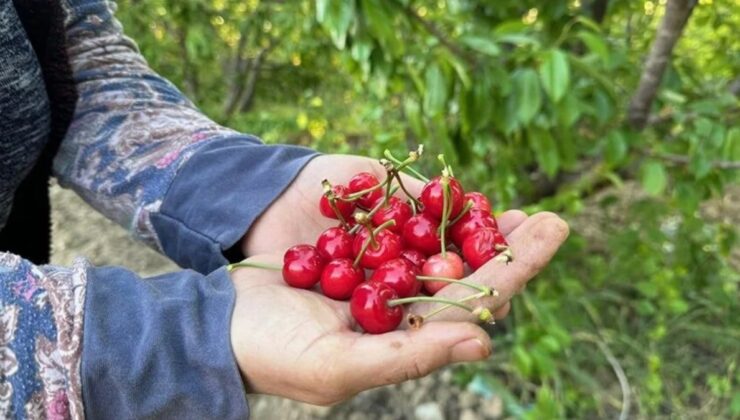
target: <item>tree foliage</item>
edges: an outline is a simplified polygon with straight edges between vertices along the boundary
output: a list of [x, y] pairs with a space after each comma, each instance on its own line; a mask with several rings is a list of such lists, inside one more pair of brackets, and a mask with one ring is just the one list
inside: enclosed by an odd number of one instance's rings
[[[604, 234], [598, 243], [587, 242], [580, 227], [558, 259], [516, 306], [499, 364], [465, 371], [461, 376], [474, 388], [505, 394], [510, 414], [532, 418], [610, 415], [624, 408], [613, 360], [621, 363], [632, 391], [631, 412], [643, 416], [688, 412], [699, 405], [715, 416], [740, 415], [740, 382], [737, 309], [738, 268], [728, 259], [737, 237], [736, 226], [721, 220], [706, 220], [701, 206], [737, 181], [740, 170], [739, 78], [740, 60], [740, 3], [736, 0], [671, 0], [631, 2], [622, 0], [576, 0], [564, 2], [453, 0], [120, 0], [119, 16], [154, 68], [171, 79], [215, 119], [273, 142], [304, 143], [328, 152], [356, 152], [379, 156], [385, 148], [400, 152], [421, 143], [448, 156], [467, 185], [478, 185], [502, 209], [514, 206], [564, 211], [578, 221], [581, 210], [596, 207], [606, 215], [621, 201], [601, 191], [625, 191], [637, 182], [645, 194], [618, 209], [623, 218], [597, 220]], [[657, 46], [663, 30], [679, 33], [668, 49]], [[683, 7], [688, 19], [665, 17], [670, 8]], [[646, 79], [656, 87], [646, 102], [641, 94]]]

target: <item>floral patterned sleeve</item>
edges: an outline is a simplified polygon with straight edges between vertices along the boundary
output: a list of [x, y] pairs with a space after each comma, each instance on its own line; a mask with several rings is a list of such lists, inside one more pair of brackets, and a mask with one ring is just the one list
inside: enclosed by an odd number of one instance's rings
[[87, 263], [79, 259], [72, 268], [47, 266], [37, 267], [17, 256], [0, 252], [0, 418], [38, 418], [61, 419], [83, 417], [80, 365], [82, 352], [83, 312], [87, 279]]
[[72, 188], [96, 209], [130, 230], [134, 236], [173, 259], [179, 265], [207, 273], [227, 263], [222, 252], [231, 247], [245, 234], [251, 224], [283, 190], [315, 152], [300, 147], [264, 145], [257, 137], [242, 134], [216, 124], [205, 116], [169, 82], [151, 70], [133, 42], [124, 35], [121, 25], [114, 17], [115, 2], [103, 0], [61, 0], [66, 16], [67, 51], [78, 96], [74, 117], [54, 162], [54, 171], [62, 186]]
[[0, 418], [59, 419], [106, 418], [191, 418], [246, 419], [249, 413], [241, 376], [233, 355], [230, 339], [230, 327], [236, 292], [227, 271], [223, 268], [205, 276], [188, 269], [145, 279], [121, 267], [95, 267], [80, 259], [70, 268], [49, 265], [37, 266], [15, 255], [0, 252]]

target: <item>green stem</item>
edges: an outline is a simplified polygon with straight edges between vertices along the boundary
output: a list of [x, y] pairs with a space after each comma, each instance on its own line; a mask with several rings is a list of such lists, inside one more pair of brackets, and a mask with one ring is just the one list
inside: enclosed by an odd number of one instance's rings
[[454, 218], [453, 220], [448, 223], [448, 227], [453, 225], [459, 221], [467, 212], [471, 210], [474, 205], [473, 201], [472, 200], [468, 200], [459, 215]]
[[409, 173], [413, 176], [420, 180], [424, 182], [429, 182], [429, 179], [422, 174], [417, 171], [408, 164], [406, 164], [394, 156], [392, 154], [389, 150], [384, 151], [384, 156], [389, 160], [395, 164], [400, 166], [396, 168], [400, 168]]
[[[423, 316], [423, 319], [427, 319], [455, 305], [451, 305], [447, 304], [440, 307]], [[459, 300], [458, 302], [462, 304], [466, 302], [484, 297], [485, 295], [481, 292], [467, 297]]]
[[340, 200], [345, 201], [354, 201], [360, 198], [364, 195], [368, 193], [372, 192], [380, 188], [384, 187], [386, 182], [389, 182], [388, 178], [383, 182], [378, 184], [372, 187], [350, 194], [343, 198], [340, 198]]
[[442, 185], [443, 191], [443, 210], [442, 219], [440, 223], [439, 229], [441, 248], [441, 254], [443, 259], [447, 258], [446, 257], [446, 234], [447, 222], [449, 217], [450, 209], [449, 210], [450, 205], [449, 178], [448, 178], [446, 170], [443, 170], [443, 175], [440, 181]]
[[238, 268], [257, 268], [270, 270], [277, 271], [281, 271], [283, 267], [272, 264], [266, 263], [253, 262], [249, 262], [245, 260], [240, 262], [227, 265], [227, 271], [232, 272]]
[[371, 243], [376, 247], [379, 245], [375, 242], [375, 237], [379, 232], [388, 227], [395, 225], [395, 220], [392, 219], [385, 222], [373, 230], [367, 230], [370, 232], [370, 236], [363, 244], [358, 254], [353, 262], [353, 266], [357, 267], [362, 257]]
[[429, 296], [416, 296], [414, 297], [402, 298], [390, 300], [388, 301], [388, 305], [392, 307], [409, 303], [426, 302], [440, 303], [461, 308], [471, 312], [473, 311], [473, 309], [457, 301], [452, 300], [448, 299]]
[[399, 186], [406, 195], [411, 201], [412, 202], [412, 206], [415, 208], [421, 204], [406, 188], [401, 178], [399, 173], [396, 171], [394, 174]]
[[449, 283], [459, 284], [476, 290], [485, 295], [483, 296], [492, 296], [494, 293], [493, 289], [488, 287], [472, 283], [467, 282], [463, 280], [442, 277], [426, 276], [421, 275], [415, 277], [421, 281], [439, 281]]

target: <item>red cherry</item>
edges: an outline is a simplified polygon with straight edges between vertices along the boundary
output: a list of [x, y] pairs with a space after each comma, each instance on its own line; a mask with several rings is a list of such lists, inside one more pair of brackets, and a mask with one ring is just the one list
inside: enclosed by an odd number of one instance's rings
[[[350, 192], [353, 193], [369, 189], [380, 184], [380, 183], [376, 176], [368, 172], [362, 172], [355, 175], [349, 182], [348, 187]], [[358, 199], [358, 204], [366, 209], [370, 209], [373, 208], [378, 199], [383, 197], [384, 193], [382, 187], [364, 194]]]
[[[344, 198], [349, 194], [349, 190], [344, 185], [334, 185], [332, 190], [336, 198], [335, 203], [337, 208], [342, 216], [345, 220], [350, 219], [356, 207], [355, 202], [342, 201], [340, 198]], [[319, 205], [321, 214], [328, 218], [339, 219], [332, 208], [328, 199], [325, 195], [322, 194]]]
[[462, 251], [466, 261], [474, 271], [502, 252], [504, 247], [509, 247], [505, 238], [497, 229], [491, 228], [483, 228], [468, 236], [463, 243]]
[[464, 202], [472, 201], [473, 205], [472, 209], [480, 210], [490, 215], [492, 208], [490, 202], [486, 196], [479, 192], [469, 192], [464, 194]]
[[372, 220], [374, 225], [379, 226], [389, 220], [395, 220], [395, 225], [387, 227], [387, 229], [393, 232], [400, 234], [408, 220], [412, 217], [413, 213], [412, 209], [409, 204], [402, 201], [396, 197], [391, 197], [386, 205], [381, 208], [373, 215]]
[[430, 255], [440, 251], [441, 247], [441, 243], [438, 234], [439, 223], [432, 217], [426, 213], [422, 213], [410, 218], [404, 227], [403, 234], [403, 239], [406, 246], [420, 251], [426, 255]]
[[[437, 176], [428, 182], [423, 188], [420, 199], [424, 207], [424, 211], [438, 220], [442, 218], [444, 205], [443, 188], [441, 182], [441, 177]], [[454, 177], [449, 177], [450, 198], [452, 205], [449, 217], [453, 218], [458, 215], [464, 205], [464, 191], [460, 183]]]
[[405, 258], [405, 259], [413, 264], [419, 271], [422, 269], [423, 265], [426, 261], [426, 256], [418, 250], [406, 248], [401, 253], [401, 258]]
[[403, 258], [397, 258], [387, 261], [382, 264], [375, 270], [370, 278], [370, 282], [378, 282], [383, 283], [389, 286], [402, 298], [416, 296], [420, 290], [421, 286], [420, 282], [416, 279], [417, 269], [411, 262]]
[[353, 261], [346, 258], [341, 258], [330, 261], [324, 268], [321, 275], [320, 282], [321, 289], [324, 295], [330, 298], [338, 300], [346, 300], [350, 298], [355, 288], [365, 280], [365, 274], [363, 269], [358, 267], [353, 266]]
[[318, 251], [314, 246], [302, 244], [294, 246], [288, 249], [284, 255], [282, 272], [285, 282], [292, 287], [307, 289], [311, 288], [316, 285], [320, 278], [324, 264], [324, 262]]
[[331, 227], [321, 233], [317, 240], [316, 247], [323, 258], [327, 260], [330, 260], [342, 258], [353, 258], [352, 244], [353, 240], [351, 235], [346, 231], [339, 227]]
[[[464, 275], [464, 268], [462, 259], [454, 252], [447, 251], [445, 258], [441, 253], [432, 256], [428, 258], [422, 269], [423, 276], [437, 277], [441, 277], [453, 279], [461, 279]], [[427, 292], [433, 295], [449, 283], [441, 281], [424, 281], [424, 286]]]
[[466, 213], [453, 225], [449, 229], [449, 235], [455, 245], [461, 250], [465, 239], [471, 234], [480, 229], [485, 228], [493, 228], [498, 229], [497, 223], [493, 217], [490, 214], [478, 209], [471, 209]]
[[[370, 269], [375, 269], [384, 262], [399, 257], [402, 250], [401, 240], [399, 236], [392, 232], [387, 230], [382, 230], [375, 235], [376, 245], [370, 244], [367, 247], [359, 262], [362, 267]], [[353, 244], [353, 252], [355, 256], [359, 255], [364, 243], [368, 240], [370, 235], [368, 229], [362, 228], [355, 237]]]
[[388, 306], [388, 301], [399, 297], [396, 293], [390, 286], [383, 283], [373, 282], [366, 282], [355, 288], [350, 300], [350, 310], [353, 317], [362, 328], [367, 332], [373, 334], [378, 334], [388, 332], [396, 329], [403, 319], [403, 310], [401, 306]]

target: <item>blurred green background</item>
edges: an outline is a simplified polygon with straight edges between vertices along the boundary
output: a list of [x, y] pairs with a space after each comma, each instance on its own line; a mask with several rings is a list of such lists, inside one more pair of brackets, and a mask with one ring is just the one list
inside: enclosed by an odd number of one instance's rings
[[[128, 34], [136, 40], [152, 67], [173, 81], [213, 119], [269, 141], [307, 145], [325, 152], [380, 156], [385, 148], [400, 154], [422, 142], [431, 154], [445, 153], [465, 185], [474, 186], [492, 198], [498, 211], [513, 207], [561, 212], [571, 224], [573, 234], [549, 268], [515, 301], [514, 310], [495, 335], [496, 352], [489, 362], [459, 369], [456, 379], [463, 385], [502, 396], [507, 414], [523, 419], [617, 417], [740, 418], [740, 346], [738, 225], [740, 221], [740, 101], [740, 0], [665, 1], [586, 0], [558, 1], [504, 0], [315, 0], [120, 0], [118, 14]], [[429, 173], [439, 167], [432, 158], [419, 168]]]

